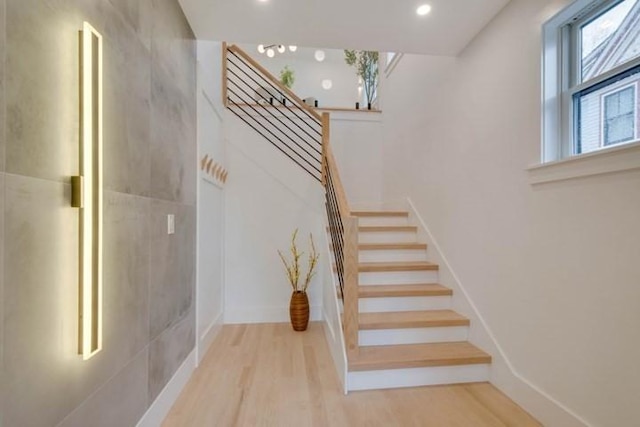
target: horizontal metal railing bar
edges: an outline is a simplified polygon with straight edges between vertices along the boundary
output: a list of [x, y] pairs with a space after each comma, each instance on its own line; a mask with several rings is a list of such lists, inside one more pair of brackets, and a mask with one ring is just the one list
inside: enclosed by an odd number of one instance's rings
[[340, 288], [341, 297], [344, 301], [344, 230], [333, 177], [331, 171], [325, 162], [326, 174], [326, 207], [334, 259], [337, 274]]
[[[308, 142], [303, 136], [299, 134], [290, 127], [283, 121], [278, 117], [269, 109], [265, 106], [261, 104], [256, 105], [260, 107], [276, 120], [304, 142], [311, 149], [316, 152], [316, 154], [321, 156], [322, 152]], [[233, 79], [229, 79], [229, 82], [235, 86], [246, 95], [251, 99], [251, 94], [244, 89]], [[300, 144], [289, 135], [281, 130], [280, 130], [284, 135], [297, 145]], [[314, 155], [310, 153], [302, 147], [301, 148], [308, 154], [315, 157]], [[229, 72], [235, 75], [233, 71], [229, 69]], [[313, 137], [301, 129], [304, 132], [310, 137], [313, 138]], [[291, 122], [295, 124], [294, 120], [290, 120]], [[252, 107], [252, 105], [247, 105], [248, 107]], [[245, 82], [239, 78], [240, 81]], [[240, 97], [241, 101], [243, 99]]]
[[[274, 143], [274, 142], [255, 126], [243, 117], [243, 116], [232, 109], [230, 109], [234, 115], [235, 115], [252, 128], [271, 143], [275, 147], [279, 150], [291, 160], [312, 176], [312, 177], [321, 182], [321, 178], [317, 176], [317, 174], [309, 170], [305, 166], [295, 159], [281, 147]], [[234, 105], [234, 101], [230, 98], [227, 100]], [[317, 169], [313, 168], [316, 172], [320, 172]], [[254, 119], [259, 126], [260, 126], [259, 122]], [[269, 130], [263, 127], [264, 130], [268, 131]], [[240, 108], [242, 111], [242, 107], [237, 107]], [[251, 115], [246, 117], [252, 117]]]
[[[258, 117], [263, 119], [273, 126], [283, 135], [299, 148], [312, 158], [319, 163], [321, 163], [321, 157], [319, 158], [316, 156], [322, 156], [321, 152], [311, 153], [294, 138], [279, 127], [272, 121], [267, 117], [258, 113]], [[276, 117], [274, 115], [274, 119], [288, 129], [295, 135], [303, 141], [308, 146], [313, 149], [303, 138], [291, 130], [286, 124]], [[237, 87], [237, 85], [234, 81], [230, 81], [231, 84]], [[255, 111], [257, 111], [255, 107], [247, 106]], [[240, 86], [238, 89], [246, 94]], [[238, 102], [234, 104], [239, 105]]]
[[245, 62], [249, 62], [253, 68], [258, 70], [270, 79], [272, 83], [280, 86], [284, 92], [288, 93], [290, 97], [297, 101], [301, 106], [301, 108], [305, 109], [311, 116], [315, 118], [319, 121], [321, 120], [321, 116], [316, 112], [309, 107], [305, 105], [301, 99], [294, 93], [289, 89], [283, 85], [263, 67], [256, 61], [235, 45], [233, 45], [228, 47], [227, 51], [231, 51], [236, 56], [240, 55], [244, 58]]
[[[293, 103], [290, 104], [297, 108], [293, 109], [282, 100], [275, 98], [274, 99], [278, 102], [298, 120], [302, 121], [310, 130], [321, 136], [321, 132], [312, 126], [309, 121], [317, 126], [322, 126], [319, 122], [307, 114], [307, 117], [302, 117], [296, 113], [297, 110], [307, 113], [297, 105]], [[262, 84], [249, 75], [246, 70], [233, 62], [232, 60], [228, 59], [229, 64], [232, 65], [246, 76], [250, 80], [260, 87], [263, 87]], [[282, 94], [279, 88], [269, 83], [270, 82], [259, 75], [257, 75], [271, 85], [271, 88]], [[295, 124], [311, 138], [316, 138], [311, 135], [294, 122]], [[232, 73], [243, 82], [245, 81], [236, 74]], [[227, 71], [231, 71], [229, 67]], [[253, 71], [255, 74], [255, 70], [249, 69]]]
[[[310, 130], [321, 136], [321, 132], [314, 128], [309, 122], [311, 122], [317, 126], [321, 126], [321, 123], [317, 122], [314, 118], [310, 117], [301, 117], [294, 112], [298, 110], [305, 111], [300, 109], [300, 107], [295, 104], [290, 104], [296, 107], [296, 110], [292, 110], [287, 104], [283, 103], [283, 101], [277, 98], [273, 98], [283, 106], [277, 108], [284, 108], [292, 113], [293, 117], [288, 116], [291, 121], [294, 117], [300, 121], [304, 122]], [[241, 67], [240, 67], [231, 61], [228, 62], [242, 73], [249, 79], [256, 84], [259, 85], [261, 84], [253, 78]], [[228, 71], [229, 71], [241, 81], [250, 87], [250, 85], [243, 79], [230, 69], [228, 67]], [[303, 129], [294, 121], [297, 126], [311, 138], [315, 140], [315, 136], [311, 135]], [[271, 87], [281, 93], [277, 87], [273, 86]]]
[[[296, 151], [275, 135], [273, 133], [270, 129], [251, 116], [243, 116], [234, 110], [233, 113], [243, 121], [248, 124], [274, 146], [316, 179], [319, 179], [322, 183], [322, 173], [310, 162], [306, 158]], [[250, 117], [254, 123], [251, 123], [244, 117]], [[233, 105], [233, 100], [229, 98], [229, 102]], [[272, 139], [267, 135], [265, 135], [265, 132], [273, 137]], [[257, 127], [261, 128], [262, 131], [258, 130]]]
[[[302, 160], [306, 163], [317, 172], [321, 174], [322, 173], [320, 168], [313, 165], [309, 160], [293, 149], [287, 145], [287, 143], [281, 139], [262, 123], [252, 116], [249, 116], [259, 125], [263, 127], [264, 130], [268, 132], [281, 143], [286, 146]], [[227, 90], [234, 95], [240, 97], [230, 88]], [[273, 123], [263, 116], [259, 116], [266, 120], [269, 124], [273, 125]], [[257, 112], [257, 110], [253, 107], [248, 107], [253, 110]], [[231, 102], [235, 103], [232, 99]], [[319, 161], [314, 158], [314, 160]]]
[[[231, 54], [241, 62], [250, 70], [262, 80], [268, 84], [272, 88], [281, 93], [282, 89], [273, 84], [270, 80], [266, 78], [253, 67], [249, 64], [243, 58], [238, 55], [233, 51], [228, 49]], [[312, 115], [303, 108], [298, 105], [298, 110], [302, 112], [309, 118], [314, 122], [321, 125], [318, 119]], [[228, 62], [235, 66], [236, 68], [241, 69], [237, 64], [232, 61], [230, 57], [228, 57]], [[301, 117], [298, 115], [285, 104], [281, 102], [283, 106], [287, 108], [298, 117]], [[257, 84], [262, 85], [246, 73], [244, 74]], [[290, 101], [291, 101], [292, 105], [297, 105], [288, 97], [284, 97]], [[318, 130], [311, 128], [320, 135], [322, 134]]]

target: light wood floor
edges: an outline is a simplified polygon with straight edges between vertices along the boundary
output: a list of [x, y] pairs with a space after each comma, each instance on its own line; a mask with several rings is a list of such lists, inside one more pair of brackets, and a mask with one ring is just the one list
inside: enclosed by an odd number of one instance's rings
[[320, 426], [375, 426], [466, 427], [505, 426], [524, 427], [541, 425], [502, 393], [488, 383], [357, 392], [344, 396], [325, 340], [321, 323], [312, 323], [306, 332], [294, 332], [288, 324], [234, 325], [225, 326], [165, 420], [163, 427], [183, 426]]

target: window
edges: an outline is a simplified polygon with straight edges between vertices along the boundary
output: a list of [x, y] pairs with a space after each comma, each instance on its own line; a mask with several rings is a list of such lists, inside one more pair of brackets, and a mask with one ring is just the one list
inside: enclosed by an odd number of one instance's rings
[[614, 145], [638, 141], [637, 129], [640, 123], [637, 89], [640, 78], [640, 0], [578, 0], [550, 20], [544, 27], [544, 104], [543, 108], [544, 138], [543, 161], [548, 162], [594, 151]]
[[384, 64], [384, 74], [388, 77], [397, 65], [401, 58], [402, 58], [403, 54], [396, 52], [387, 52], [384, 56], [385, 59]]
[[636, 120], [637, 116], [636, 111], [636, 93], [635, 86], [632, 86], [616, 91], [603, 97], [603, 145], [607, 146], [630, 141], [635, 139]]

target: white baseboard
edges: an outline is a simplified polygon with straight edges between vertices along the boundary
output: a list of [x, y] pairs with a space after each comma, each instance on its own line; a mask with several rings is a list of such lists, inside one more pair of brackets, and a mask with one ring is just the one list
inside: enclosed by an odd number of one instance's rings
[[195, 348], [188, 356], [140, 420], [136, 427], [157, 427], [161, 425], [186, 384], [194, 371], [196, 366], [196, 352]]
[[206, 354], [212, 343], [222, 328], [223, 314], [224, 313], [220, 313], [212, 322], [208, 327], [204, 333], [200, 335], [198, 346], [198, 353], [197, 357], [198, 367]]
[[[281, 323], [290, 322], [289, 310], [289, 306], [261, 308], [248, 308], [236, 309], [226, 308], [224, 315], [224, 324], [242, 324], [265, 323]], [[322, 306], [310, 306], [310, 321], [319, 321], [323, 320], [322, 310]]]
[[446, 282], [442, 284], [454, 289], [454, 309], [456, 299], [462, 298], [471, 311], [461, 313], [470, 318], [472, 327], [482, 344], [483, 349], [491, 354], [493, 359], [490, 378], [491, 383], [504, 392], [511, 398], [545, 425], [551, 426], [574, 427], [592, 427], [589, 423], [517, 372], [515, 368], [498, 342], [493, 332], [451, 266], [436, 240], [410, 198], [405, 199], [410, 213], [418, 221], [419, 234], [425, 237], [429, 246], [429, 252], [434, 251], [440, 268], [440, 275], [448, 277], [453, 283]]

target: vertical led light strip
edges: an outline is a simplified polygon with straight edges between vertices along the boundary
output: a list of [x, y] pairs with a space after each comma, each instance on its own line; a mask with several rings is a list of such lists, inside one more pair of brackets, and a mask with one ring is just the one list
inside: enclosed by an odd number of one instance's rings
[[102, 135], [103, 131], [102, 104], [103, 95], [102, 88], [102, 37], [91, 25], [85, 22], [80, 37], [80, 176], [73, 179], [73, 205], [80, 208], [79, 243], [80, 264], [79, 279], [79, 352], [86, 361], [102, 349], [102, 218], [103, 214], [102, 163]]

